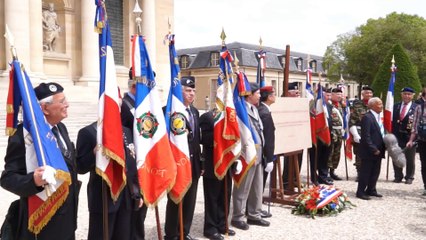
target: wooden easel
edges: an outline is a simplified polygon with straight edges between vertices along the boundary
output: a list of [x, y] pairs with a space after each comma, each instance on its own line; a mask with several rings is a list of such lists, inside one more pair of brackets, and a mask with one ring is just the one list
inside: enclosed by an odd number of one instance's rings
[[[297, 205], [295, 198], [300, 194], [301, 190], [301, 186], [299, 170], [298, 155], [302, 154], [302, 150], [298, 150], [293, 152], [277, 155], [277, 159], [274, 164], [274, 168], [271, 175], [270, 185], [271, 191], [271, 196], [262, 198], [264, 202], [269, 202], [278, 203], [286, 205]], [[285, 156], [289, 157], [288, 181], [288, 189], [284, 189], [282, 176], [281, 169], [281, 155], [284, 160]], [[297, 191], [294, 191], [295, 187], [294, 182], [294, 176], [296, 176]]]

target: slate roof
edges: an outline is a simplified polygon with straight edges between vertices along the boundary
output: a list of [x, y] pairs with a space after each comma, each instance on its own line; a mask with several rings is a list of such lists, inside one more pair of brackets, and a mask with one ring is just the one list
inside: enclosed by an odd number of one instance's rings
[[[177, 50], [177, 55], [181, 56], [185, 55], [189, 56], [190, 65], [189, 65], [188, 69], [206, 68], [215, 67], [210, 65], [210, 57], [212, 52], [219, 52], [221, 48], [221, 45], [213, 45], [209, 46], [181, 49]], [[258, 62], [256, 54], [259, 50], [259, 46], [256, 45], [238, 42], [233, 42], [226, 45], [233, 55], [236, 53], [239, 60], [239, 65], [249, 67], [257, 67]], [[284, 69], [281, 62], [286, 50], [264, 46], [263, 49], [266, 53], [266, 65], [268, 69]], [[290, 71], [298, 71], [296, 64], [294, 60], [299, 58], [303, 60], [305, 65], [308, 57], [308, 53], [303, 53], [290, 51], [290, 59], [294, 61], [290, 61]], [[317, 72], [324, 72], [322, 66], [322, 56], [313, 55], [309, 55], [310, 62], [314, 60], [317, 62]], [[302, 68], [307, 68], [304, 64]]]

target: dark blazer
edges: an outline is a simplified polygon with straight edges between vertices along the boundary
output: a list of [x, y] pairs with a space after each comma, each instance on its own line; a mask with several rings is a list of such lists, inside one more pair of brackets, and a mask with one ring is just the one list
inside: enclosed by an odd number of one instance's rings
[[185, 125], [187, 125], [189, 130], [188, 139], [189, 150], [191, 165], [192, 163], [192, 178], [199, 178], [201, 174], [201, 170], [205, 169], [204, 168], [203, 164], [201, 161], [201, 156], [200, 141], [201, 135], [200, 137], [199, 116], [199, 112], [194, 106], [190, 105], [190, 110], [193, 116], [195, 129], [191, 129], [189, 123]]
[[263, 149], [263, 164], [265, 165], [270, 162], [272, 162], [274, 158], [275, 140], [275, 127], [271, 112], [270, 111], [263, 103], [259, 103], [258, 109], [259, 115], [262, 121], [263, 127], [263, 132], [265, 143]]
[[130, 110], [132, 108], [134, 108], [135, 102], [128, 94], [129, 93], [125, 93], [123, 99], [123, 101], [121, 107], [121, 117], [122, 125], [132, 130], [133, 130], [133, 127], [134, 117]]
[[[102, 213], [102, 177], [96, 173], [96, 157], [93, 151], [96, 145], [96, 122], [95, 122], [83, 128], [78, 132], [77, 143], [77, 169], [79, 174], [84, 174], [90, 171], [90, 176], [87, 188], [88, 207], [90, 212], [95, 213]], [[137, 173], [136, 160], [131, 154], [127, 146], [133, 142], [133, 136], [131, 131], [129, 128], [123, 127], [123, 131], [126, 137], [125, 151], [126, 155], [126, 170], [127, 184], [126, 186], [115, 203], [113, 202], [112, 198], [108, 197], [108, 213], [117, 212], [119, 208], [123, 206], [127, 209], [132, 209], [132, 198], [141, 198], [140, 193]]]
[[[361, 133], [360, 148], [359, 155], [361, 159], [377, 159], [384, 158], [385, 151], [385, 147], [381, 133], [380, 127], [375, 118], [373, 114], [369, 110], [364, 116], [361, 121]], [[378, 150], [380, 151], [380, 155], [373, 155]]]
[[[19, 215], [20, 221], [18, 228], [18, 239], [35, 239], [35, 235], [28, 231], [28, 197], [38, 193], [45, 189], [35, 185], [33, 177], [33, 172], [27, 173], [26, 165], [25, 146], [23, 135], [23, 127], [20, 123], [15, 134], [9, 138], [5, 159], [5, 168], [0, 179], [1, 186], [5, 189], [20, 196], [20, 211]], [[71, 184], [69, 187], [69, 195], [63, 204], [47, 224], [37, 236], [38, 240], [55, 238], [62, 239], [70, 239], [74, 237], [77, 225], [78, 195], [80, 185], [77, 180], [76, 166], [75, 161], [75, 149], [74, 144], [70, 141], [67, 130], [64, 124], [60, 123], [57, 126], [61, 135], [65, 142], [69, 153], [64, 158], [71, 176]]]
[[206, 178], [212, 178], [216, 179], [217, 178], [214, 173], [213, 150], [214, 152], [214, 120], [212, 111], [209, 111], [203, 114], [202, 114], [199, 120], [199, 125], [202, 133], [201, 136], [201, 144], [203, 145], [202, 158], [204, 162], [205, 171], [203, 177]]
[[413, 126], [413, 118], [415, 110], [417, 104], [413, 102], [412, 103], [409, 109], [407, 109], [407, 112], [404, 118], [403, 118], [401, 122], [399, 118], [400, 117], [400, 113], [402, 105], [402, 101], [394, 105], [393, 109], [392, 128], [392, 132], [396, 137], [398, 140], [399, 145], [401, 148], [405, 148], [406, 144], [409, 140], [411, 134], [411, 130]]

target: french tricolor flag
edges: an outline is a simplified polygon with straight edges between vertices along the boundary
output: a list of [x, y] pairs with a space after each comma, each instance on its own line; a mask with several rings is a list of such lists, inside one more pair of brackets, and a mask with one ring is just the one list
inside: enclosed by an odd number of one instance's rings
[[392, 131], [392, 119], [393, 115], [394, 95], [394, 86], [396, 78], [396, 69], [394, 57], [392, 59], [391, 73], [391, 77], [388, 89], [385, 106], [384, 115], [384, 124], [383, 124], [386, 131], [386, 132], [391, 133]]

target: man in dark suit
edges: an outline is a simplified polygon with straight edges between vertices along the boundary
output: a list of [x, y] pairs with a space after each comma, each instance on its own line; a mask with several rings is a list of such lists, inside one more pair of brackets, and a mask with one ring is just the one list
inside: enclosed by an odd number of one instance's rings
[[[417, 105], [413, 102], [412, 102], [415, 91], [410, 87], [406, 87], [401, 90], [401, 94], [402, 102], [396, 103], [393, 108], [392, 131], [398, 141], [398, 145], [403, 149], [405, 148], [408, 141], [410, 137], [413, 125], [415, 109]], [[415, 157], [416, 147], [405, 149], [404, 154], [406, 158], [406, 174], [405, 176], [406, 184], [411, 184], [414, 178], [415, 166]], [[398, 183], [402, 182], [403, 177], [404, 179], [403, 169], [393, 164], [394, 170], [394, 182]]]
[[79, 185], [77, 178], [75, 159], [75, 150], [74, 145], [69, 138], [67, 129], [61, 121], [68, 116], [67, 109], [69, 105], [63, 92], [63, 87], [56, 83], [42, 83], [34, 89], [41, 108], [49, 125], [58, 132], [57, 143], [60, 144], [63, 156], [71, 177], [71, 185], [69, 185], [69, 193], [62, 205], [51, 218], [43, 228], [39, 234], [35, 235], [28, 230], [28, 198], [44, 190], [44, 185], [48, 183], [41, 178], [46, 167], [37, 167], [33, 172], [27, 172], [25, 143], [23, 133], [23, 125], [19, 123], [16, 133], [9, 138], [7, 150], [5, 158], [5, 169], [2, 174], [0, 181], [3, 188], [20, 196], [20, 220], [16, 239], [24, 239], [28, 240], [35, 239], [41, 240], [46, 239], [59, 239], [70, 240], [75, 239], [75, 231], [77, 227], [77, 210]]
[[[273, 169], [274, 164], [273, 163], [275, 156], [274, 157], [275, 143], [275, 127], [271, 112], [270, 107], [275, 102], [276, 96], [275, 89], [271, 86], [265, 86], [260, 89], [261, 98], [260, 96], [260, 103], [258, 107], [258, 111], [263, 125], [263, 132], [265, 143], [263, 149], [263, 159], [262, 163], [264, 167], [263, 185], [263, 189], [265, 188], [266, 182], [268, 175]], [[261, 210], [261, 217], [265, 218], [272, 217], [272, 215], [269, 211]]]
[[[124, 146], [126, 155], [125, 162], [126, 176], [127, 182], [125, 187], [115, 202], [111, 197], [108, 186], [105, 188], [108, 206], [108, 233], [109, 239], [134, 240], [135, 225], [133, 225], [134, 216], [133, 211], [142, 207], [143, 201], [141, 197], [136, 166], [136, 162], [134, 155], [133, 134], [129, 128], [123, 127]], [[84, 174], [90, 171], [90, 177], [87, 188], [87, 192], [89, 212], [89, 223], [88, 240], [103, 240], [103, 208], [102, 204], [103, 200], [102, 196], [103, 194], [102, 177], [96, 173], [96, 157], [95, 153], [97, 145], [96, 135], [97, 131], [97, 121], [83, 128], [78, 132], [77, 143], [77, 169], [79, 174]]]
[[361, 135], [359, 157], [362, 159], [360, 173], [356, 195], [359, 198], [365, 200], [369, 200], [370, 196], [381, 197], [383, 196], [377, 192], [376, 185], [380, 173], [381, 159], [384, 158], [385, 150], [385, 146], [383, 140], [384, 130], [380, 115], [383, 109], [383, 104], [379, 97], [373, 97], [368, 102], [369, 111], [364, 116], [361, 121]]
[[[225, 175], [224, 179], [219, 180], [214, 173], [213, 151], [214, 147], [214, 109], [201, 115], [200, 120], [201, 138], [201, 142], [203, 146], [202, 158], [204, 159], [205, 171], [203, 175], [204, 199], [204, 236], [211, 240], [220, 240], [225, 238], [220, 234], [225, 234], [226, 223], [229, 212], [232, 186], [232, 179], [230, 171]], [[228, 229], [228, 236], [235, 236], [235, 231], [231, 229]], [[225, 196], [227, 196], [226, 200], [227, 202], [227, 212], [225, 212]], [[227, 181], [227, 187], [225, 190], [225, 181]]]
[[[129, 91], [126, 93], [124, 95], [121, 106], [121, 111], [120, 115], [121, 115], [122, 126], [129, 128], [133, 133], [134, 120], [134, 116], [135, 108], [134, 110], [136, 91], [136, 81], [133, 80], [132, 68], [129, 69], [129, 74], [128, 87]], [[135, 216], [133, 219], [134, 221], [135, 229], [134, 240], [145, 240], [144, 222], [146, 217], [147, 211], [147, 207], [144, 203], [143, 206], [136, 211], [132, 211]]]
[[[192, 183], [182, 200], [183, 210], [184, 234], [184, 239], [189, 240], [193, 239], [189, 234], [194, 214], [196, 201], [198, 182], [199, 178], [204, 172], [204, 167], [201, 161], [200, 136], [199, 121], [199, 112], [192, 104], [195, 99], [196, 88], [195, 87], [195, 79], [192, 77], [188, 77], [181, 80], [184, 104], [188, 112], [188, 122], [186, 125], [188, 128], [188, 142], [190, 158], [192, 169]], [[178, 205], [176, 204], [169, 198], [167, 204], [166, 210], [165, 233], [165, 239], [179, 239], [179, 232]]]

